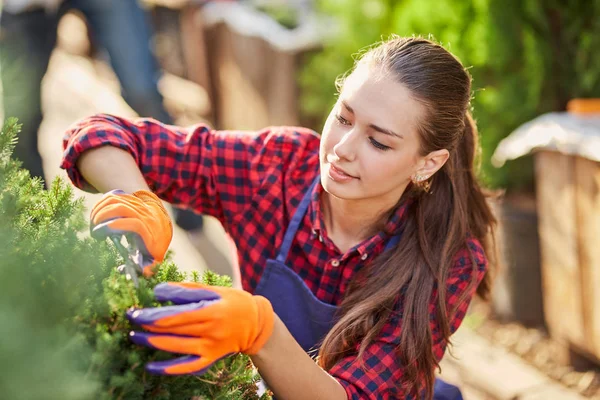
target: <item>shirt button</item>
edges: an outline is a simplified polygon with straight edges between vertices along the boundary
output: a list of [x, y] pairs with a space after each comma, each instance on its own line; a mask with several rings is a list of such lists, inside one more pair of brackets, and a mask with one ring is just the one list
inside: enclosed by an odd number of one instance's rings
[[364, 253], [361, 257], [361, 261], [362, 259], [363, 261], [367, 259], [368, 255], [366, 252], [365, 255]]
[[340, 263], [339, 260], [335, 259], [331, 261], [332, 266], [334, 267], [338, 267]]

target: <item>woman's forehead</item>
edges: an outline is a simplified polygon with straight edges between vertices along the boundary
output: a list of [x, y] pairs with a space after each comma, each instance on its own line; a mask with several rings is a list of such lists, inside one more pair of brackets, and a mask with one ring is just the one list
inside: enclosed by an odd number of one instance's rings
[[346, 78], [341, 90], [339, 100], [350, 107], [358, 118], [365, 119], [365, 123], [382, 124], [387, 125], [388, 128], [406, 131], [407, 127], [414, 129], [423, 112], [423, 105], [413, 98], [411, 92], [392, 75], [384, 72], [379, 68], [360, 66]]

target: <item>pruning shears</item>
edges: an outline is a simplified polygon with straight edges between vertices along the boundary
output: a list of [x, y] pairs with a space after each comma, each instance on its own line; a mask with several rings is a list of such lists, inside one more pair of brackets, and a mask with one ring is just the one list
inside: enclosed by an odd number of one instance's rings
[[118, 268], [119, 272], [125, 275], [128, 280], [132, 280], [135, 287], [137, 288], [139, 284], [138, 275], [142, 274], [142, 268], [140, 264], [141, 256], [140, 252], [136, 245], [134, 240], [127, 239], [128, 247], [124, 246], [121, 242], [122, 235], [113, 235], [109, 237], [125, 261], [125, 264]]

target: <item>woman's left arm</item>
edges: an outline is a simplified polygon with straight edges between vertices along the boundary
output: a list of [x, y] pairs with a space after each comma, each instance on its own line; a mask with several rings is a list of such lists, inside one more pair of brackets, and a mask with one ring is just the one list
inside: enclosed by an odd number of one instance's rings
[[254, 364], [269, 387], [279, 400], [317, 400], [321, 399], [334, 400], [347, 400], [346, 392], [340, 383], [321, 368], [307, 354], [296, 341], [279, 318], [276, 316], [272, 335], [260, 351], [251, 357]]
[[172, 375], [203, 374], [217, 361], [232, 354], [239, 353], [250, 355], [262, 376], [280, 400], [313, 399], [347, 400], [346, 392], [338, 382], [323, 370], [306, 354], [274, 312], [271, 303], [263, 296], [255, 296], [242, 290], [225, 287], [207, 286], [199, 283], [170, 282], [157, 285], [154, 290], [156, 300], [163, 302], [171, 302], [175, 305], [129, 310], [127, 315], [131, 322], [145, 330], [130, 332], [130, 339], [137, 344], [186, 356], [163, 361], [154, 361], [147, 364], [146, 369], [151, 373]]

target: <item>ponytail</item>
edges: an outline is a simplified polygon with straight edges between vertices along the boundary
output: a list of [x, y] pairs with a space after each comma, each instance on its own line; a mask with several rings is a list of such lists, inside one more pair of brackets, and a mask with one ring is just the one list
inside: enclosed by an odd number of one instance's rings
[[488, 262], [488, 267], [482, 281], [477, 288], [477, 294], [484, 299], [489, 299], [491, 285], [498, 259], [495, 244], [495, 231], [497, 220], [493, 213], [489, 202], [498, 196], [491, 191], [483, 189], [476, 178], [480, 168], [481, 152], [478, 130], [470, 112], [467, 111], [464, 119], [465, 125], [462, 137], [455, 153], [457, 157], [456, 166], [457, 184], [461, 186], [457, 188], [467, 194], [467, 213], [469, 220], [469, 234], [479, 240], [484, 248]]

